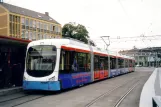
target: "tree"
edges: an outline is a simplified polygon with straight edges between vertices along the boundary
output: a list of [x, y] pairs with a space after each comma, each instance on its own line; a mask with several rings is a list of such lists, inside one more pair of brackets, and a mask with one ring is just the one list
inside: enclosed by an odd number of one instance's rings
[[64, 37], [68, 37], [76, 39], [82, 41], [86, 43], [88, 43], [88, 39], [86, 38], [89, 38], [87, 29], [86, 28], [86, 27], [80, 24], [72, 23], [68, 23], [64, 25], [62, 29], [62, 36]]

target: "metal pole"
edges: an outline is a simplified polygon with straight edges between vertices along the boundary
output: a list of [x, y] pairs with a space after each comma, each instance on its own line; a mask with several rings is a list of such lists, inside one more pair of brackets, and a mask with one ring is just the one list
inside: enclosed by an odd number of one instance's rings
[[[108, 54], [108, 66], [109, 76], [109, 78], [111, 74], [110, 73], [110, 59], [108, 47], [110, 45], [110, 41], [109, 36], [101, 36], [102, 40], [103, 40], [107, 47], [106, 49]], [[107, 44], [105, 40], [104, 41], [103, 37], [108, 37], [109, 44]]]
[[138, 55], [138, 59], [137, 63], [139, 64], [136, 65], [140, 65], [139, 61], [140, 63], [139, 58], [139, 52]]
[[94, 81], [94, 62], [93, 58], [94, 60], [93, 50], [90, 43], [91, 40], [88, 38], [87, 37], [89, 47], [91, 51], [90, 56], [91, 54], [91, 58], [90, 65], [91, 73], [92, 77], [91, 80]]
[[158, 67], [158, 53], [156, 51], [156, 67]]
[[151, 53], [150, 51], [149, 58], [149, 65], [151, 68], [151, 60], [150, 62], [151, 57]]

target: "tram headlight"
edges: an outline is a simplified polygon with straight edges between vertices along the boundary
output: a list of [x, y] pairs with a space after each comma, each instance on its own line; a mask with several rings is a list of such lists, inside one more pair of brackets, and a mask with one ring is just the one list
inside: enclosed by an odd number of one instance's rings
[[49, 81], [55, 81], [55, 76], [54, 76], [50, 78], [49, 77]]

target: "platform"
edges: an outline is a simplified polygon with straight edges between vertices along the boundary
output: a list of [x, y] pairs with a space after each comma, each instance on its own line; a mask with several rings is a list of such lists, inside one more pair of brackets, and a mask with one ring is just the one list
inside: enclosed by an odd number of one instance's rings
[[0, 96], [7, 95], [15, 93], [22, 91], [22, 87], [15, 87], [13, 88], [5, 89], [1, 89], [0, 92]]
[[[144, 85], [144, 86], [141, 93], [140, 99], [140, 103], [139, 107], [155, 107], [153, 100], [156, 101], [157, 104], [161, 104], [161, 100], [158, 100], [158, 97], [161, 97], [161, 68], [156, 68], [153, 72], [149, 79], [147, 81]], [[159, 106], [155, 106], [157, 107], [161, 107], [161, 105], [157, 105]]]

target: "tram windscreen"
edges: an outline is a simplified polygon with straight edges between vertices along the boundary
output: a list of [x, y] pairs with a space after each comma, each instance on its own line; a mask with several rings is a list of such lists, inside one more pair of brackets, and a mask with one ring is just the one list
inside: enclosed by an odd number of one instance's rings
[[26, 66], [26, 70], [29, 75], [35, 77], [42, 77], [50, 75], [54, 70], [55, 69], [56, 59], [56, 47], [54, 46], [44, 46], [40, 45], [42, 46], [34, 46], [29, 48], [27, 53]]

